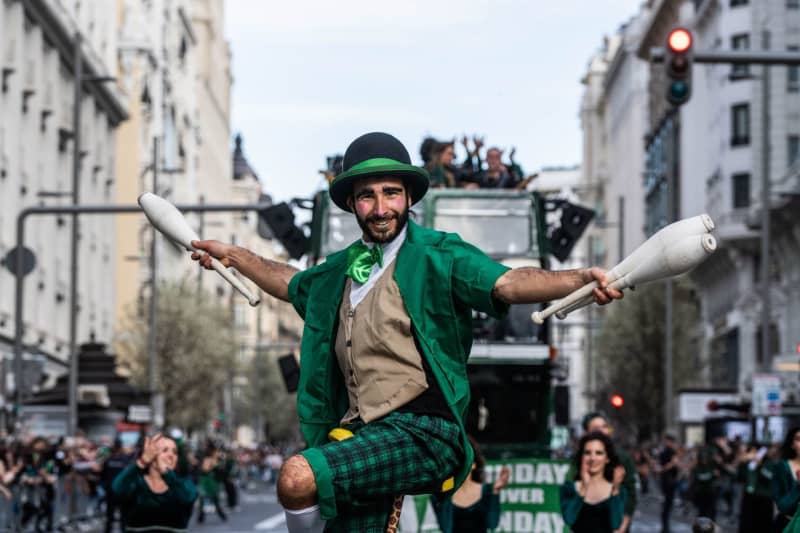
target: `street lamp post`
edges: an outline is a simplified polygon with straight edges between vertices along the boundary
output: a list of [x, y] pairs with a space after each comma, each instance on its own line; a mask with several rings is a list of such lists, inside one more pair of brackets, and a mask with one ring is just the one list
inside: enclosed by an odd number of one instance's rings
[[[151, 419], [156, 426], [164, 422], [157, 419], [160, 409], [160, 400], [156, 392], [156, 376], [157, 370], [156, 343], [157, 290], [158, 283], [156, 270], [157, 266], [157, 230], [153, 226], [151, 229], [150, 274], [151, 290], [149, 310], [149, 321], [147, 343], [148, 365], [148, 385], [151, 402]], [[159, 154], [158, 139], [156, 136], [153, 140], [153, 161], [152, 165], [153, 179], [153, 193], [158, 194], [157, 184], [158, 186]]]
[[[71, 228], [70, 310], [69, 333], [69, 357], [68, 420], [67, 431], [69, 435], [75, 435], [78, 423], [77, 397], [78, 379], [77, 326], [78, 305], [77, 296], [78, 274], [78, 214], [73, 212]], [[81, 161], [81, 129], [83, 63], [81, 47], [82, 37], [80, 33], [75, 34], [74, 62], [73, 145], [72, 192], [72, 205], [79, 206], [79, 184]]]
[[[666, 278], [664, 287], [665, 295], [664, 346], [664, 360], [663, 398], [664, 431], [671, 431], [674, 423], [673, 372], [673, 306], [674, 288], [672, 278]], [[672, 131], [674, 149], [673, 168], [666, 173], [666, 216], [665, 225], [672, 223], [676, 218], [676, 194], [680, 169], [680, 152], [679, 148], [680, 130], [681, 124], [677, 112], [674, 117], [675, 126]]]
[[[771, 238], [770, 223], [770, 199], [771, 193], [770, 170], [770, 153], [771, 149], [770, 136], [770, 91], [769, 66], [765, 63], [762, 68], [762, 163], [761, 198], [762, 207], [761, 212], [761, 282], [762, 304], [761, 347], [763, 369], [768, 372], [771, 368], [771, 341], [770, 337], [771, 317], [770, 242]], [[764, 29], [762, 46], [766, 51], [769, 47], [770, 33]]]
[[[79, 310], [78, 297], [78, 270], [79, 242], [78, 211], [72, 214], [71, 232], [70, 303], [69, 338], [68, 416], [67, 434], [74, 435], [78, 427], [78, 409], [77, 392], [79, 380], [79, 366], [77, 344], [77, 323]], [[115, 78], [108, 76], [84, 76], [82, 45], [82, 35], [77, 31], [74, 40], [74, 54], [73, 73], [74, 79], [73, 128], [72, 204], [78, 207], [80, 198], [79, 194], [82, 150], [81, 125], [83, 82], [96, 82], [115, 81]]]

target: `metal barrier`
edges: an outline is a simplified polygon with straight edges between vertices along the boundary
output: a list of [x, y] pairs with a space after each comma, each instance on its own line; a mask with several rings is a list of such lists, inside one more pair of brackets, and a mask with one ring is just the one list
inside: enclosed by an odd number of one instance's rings
[[12, 491], [12, 498], [8, 499], [4, 496], [0, 496], [0, 531], [6, 532], [9, 531], [13, 531], [15, 523], [14, 519], [15, 515], [14, 509], [15, 501]]
[[105, 517], [102, 499], [103, 495], [101, 487], [96, 494], [92, 496], [87, 475], [71, 472], [57, 478], [56, 483], [50, 487], [42, 485], [36, 486], [23, 486], [18, 483], [9, 488], [13, 498], [9, 500], [0, 494], [0, 532], [25, 532], [40, 530], [69, 532], [76, 531], [101, 531], [104, 525]]

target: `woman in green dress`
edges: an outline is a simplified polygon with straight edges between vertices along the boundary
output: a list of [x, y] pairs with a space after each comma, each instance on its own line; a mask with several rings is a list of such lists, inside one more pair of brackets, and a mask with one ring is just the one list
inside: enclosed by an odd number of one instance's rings
[[774, 531], [783, 531], [787, 524], [791, 521], [797, 510], [800, 499], [800, 427], [793, 427], [786, 435], [781, 450], [781, 460], [774, 465], [772, 473], [772, 495], [779, 512], [775, 520]]
[[626, 494], [626, 489], [622, 484], [626, 470], [619, 463], [613, 444], [608, 436], [601, 432], [591, 432], [583, 436], [579, 443], [578, 450], [574, 457], [574, 479], [566, 481], [560, 488], [560, 502], [562, 517], [573, 533], [616, 533], [622, 524]]
[[177, 461], [177, 446], [174, 440], [159, 434], [145, 439], [143, 449], [137, 460], [124, 469], [113, 481], [113, 492], [119, 500], [125, 521], [125, 533], [145, 531], [149, 533], [177, 533], [186, 531], [192, 512], [193, 504], [197, 496], [196, 488], [189, 479], [178, 477], [174, 472]]
[[218, 516], [223, 522], [227, 521], [227, 516], [221, 506], [219, 498], [219, 486], [217, 477], [219, 466], [219, 450], [213, 445], [207, 449], [206, 455], [201, 462], [199, 479], [200, 497], [198, 516], [198, 523], [204, 523], [205, 517], [205, 503], [208, 502], [212, 503]]
[[443, 533], [485, 533], [498, 527], [500, 516], [500, 491], [507, 485], [510, 475], [508, 467], [502, 467], [496, 480], [492, 483], [485, 482], [485, 460], [477, 443], [472, 436], [468, 436], [474, 451], [474, 460], [470, 474], [456, 491], [449, 497], [445, 498], [433, 497], [432, 501], [439, 525]]

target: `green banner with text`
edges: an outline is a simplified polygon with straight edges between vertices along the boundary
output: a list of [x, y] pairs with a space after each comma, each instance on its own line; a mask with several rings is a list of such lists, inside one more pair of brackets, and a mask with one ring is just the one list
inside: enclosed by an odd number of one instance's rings
[[[499, 526], [493, 531], [507, 533], [566, 533], [570, 530], [565, 525], [560, 512], [559, 497], [559, 487], [566, 479], [570, 466], [567, 461], [531, 458], [500, 461], [487, 461], [485, 482], [493, 483], [503, 466], [507, 466], [511, 472], [509, 482], [500, 494], [501, 512]], [[432, 533], [440, 531], [428, 496], [406, 497], [401, 517], [401, 532], [406, 533]]]

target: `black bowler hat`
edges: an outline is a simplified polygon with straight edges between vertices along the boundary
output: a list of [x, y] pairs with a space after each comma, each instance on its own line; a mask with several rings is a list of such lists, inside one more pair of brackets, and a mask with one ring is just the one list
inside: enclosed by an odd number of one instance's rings
[[356, 179], [375, 176], [386, 176], [401, 177], [410, 191], [412, 203], [418, 202], [425, 194], [429, 186], [429, 177], [427, 171], [422, 168], [411, 165], [409, 153], [398, 139], [386, 133], [374, 132], [357, 137], [348, 147], [343, 157], [343, 172], [334, 179], [329, 188], [330, 197], [337, 206], [346, 211], [351, 211], [346, 199], [351, 195], [353, 183]]

